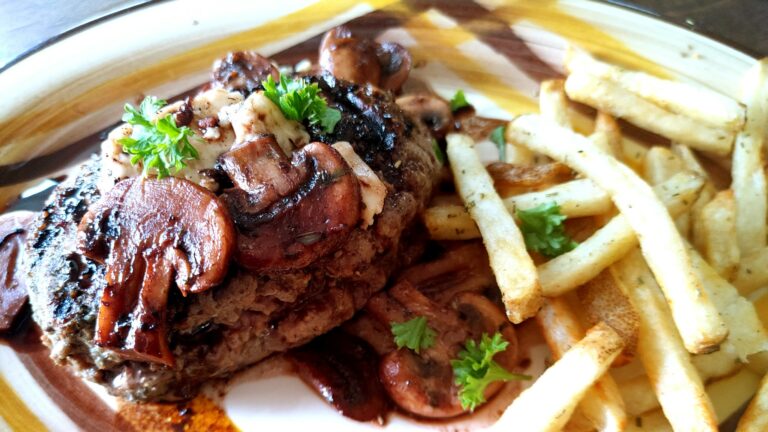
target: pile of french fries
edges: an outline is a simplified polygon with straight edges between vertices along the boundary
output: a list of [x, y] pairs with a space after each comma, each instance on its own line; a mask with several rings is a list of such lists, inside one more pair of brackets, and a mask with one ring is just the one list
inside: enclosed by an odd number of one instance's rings
[[[439, 199], [424, 213], [424, 220], [434, 240], [461, 240], [483, 237], [509, 319], [516, 324], [534, 317], [550, 349], [554, 363], [510, 405], [495, 426], [497, 430], [544, 431], [712, 431], [752, 399], [738, 426], [738, 431], [768, 431], [768, 347], [768, 334], [753, 302], [768, 292], [768, 196], [763, 152], [768, 128], [768, 60], [759, 61], [745, 78], [740, 102], [705, 88], [622, 69], [570, 48], [565, 59], [567, 78], [541, 83], [539, 113], [516, 117], [506, 127], [507, 161], [519, 170], [554, 163], [565, 164], [576, 173], [572, 180], [501, 196], [468, 135], [450, 134], [447, 138], [447, 152], [461, 204]], [[525, 210], [553, 201], [559, 205], [561, 213], [588, 231], [577, 247], [549, 260], [528, 252], [515, 215], [517, 209]], [[643, 129], [647, 133], [624, 134], [621, 129]]]

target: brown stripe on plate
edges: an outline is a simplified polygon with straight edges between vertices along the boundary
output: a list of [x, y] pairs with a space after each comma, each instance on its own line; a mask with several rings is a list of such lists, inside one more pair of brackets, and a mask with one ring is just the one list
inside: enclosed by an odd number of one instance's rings
[[[39, 156], [25, 162], [0, 166], [0, 186], [6, 186], [36, 179], [61, 169], [71, 164], [82, 162], [92, 153], [98, 150], [99, 143], [105, 138], [105, 133], [114, 128], [116, 124], [81, 139], [47, 155]], [[357, 35], [363, 37], [374, 38], [384, 31], [400, 24], [400, 20], [395, 16], [382, 11], [373, 11], [344, 23]], [[323, 34], [319, 34], [271, 56], [276, 61], [281, 64], [294, 64], [306, 58], [316, 62], [318, 47]], [[168, 99], [172, 101], [181, 99], [198, 91], [199, 86]], [[221, 52], [222, 57], [227, 53]]]
[[480, 40], [496, 52], [502, 55], [517, 66], [528, 76], [537, 81], [555, 78], [562, 78], [562, 74], [540, 59], [518, 35], [513, 31], [508, 23], [495, 15], [489, 10], [474, 1], [454, 0], [404, 0], [413, 9], [422, 11], [433, 8], [456, 20], [461, 27], [472, 33]]

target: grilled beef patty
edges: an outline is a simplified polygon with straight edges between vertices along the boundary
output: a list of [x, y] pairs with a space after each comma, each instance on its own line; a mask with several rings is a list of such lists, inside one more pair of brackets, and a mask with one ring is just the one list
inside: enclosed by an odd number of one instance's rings
[[116, 352], [97, 346], [94, 342], [95, 325], [104, 286], [105, 267], [77, 253], [78, 224], [90, 205], [98, 201], [99, 158], [94, 158], [80, 167], [78, 172], [57, 188], [29, 235], [27, 266], [30, 296], [35, 319], [42, 329], [44, 343], [51, 348], [51, 356], [56, 362], [69, 365], [81, 376], [106, 387], [111, 394], [135, 401], [171, 400], [191, 397], [202, 382], [215, 377], [224, 377], [273, 353], [300, 345], [342, 323], [363, 306], [371, 295], [381, 289], [394, 271], [412, 261], [421, 250], [420, 231], [415, 228], [417, 214], [425, 205], [437, 180], [440, 166], [432, 149], [432, 139], [423, 123], [404, 114], [395, 104], [391, 94], [337, 80], [328, 74], [310, 78], [318, 83], [329, 104], [342, 112], [342, 118], [332, 134], [308, 126], [311, 139], [324, 142], [349, 141], [358, 154], [389, 188], [384, 207], [372, 226], [355, 228], [342, 245], [304, 268], [279, 272], [250, 272], [232, 263], [227, 279], [220, 285], [202, 293], [183, 296], [173, 288], [168, 301], [169, 343], [176, 363], [173, 367], [155, 363], [125, 360]]

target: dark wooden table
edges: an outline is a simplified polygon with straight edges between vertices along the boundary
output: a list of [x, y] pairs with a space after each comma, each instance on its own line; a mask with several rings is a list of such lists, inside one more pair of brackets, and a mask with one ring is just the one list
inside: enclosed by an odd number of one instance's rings
[[[650, 13], [708, 35], [756, 56], [768, 56], [768, 0], [606, 0], [612, 3], [620, 4]], [[14, 59], [36, 46], [70, 29], [104, 15], [146, 2], [148, 0], [0, 0], [0, 69]]]

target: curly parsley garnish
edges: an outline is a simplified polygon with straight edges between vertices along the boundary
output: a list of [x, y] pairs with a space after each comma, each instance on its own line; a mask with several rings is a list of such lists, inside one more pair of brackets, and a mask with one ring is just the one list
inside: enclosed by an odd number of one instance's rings
[[130, 162], [134, 165], [140, 162], [143, 167], [143, 175], [148, 175], [153, 168], [159, 178], [169, 176], [171, 169], [177, 172], [186, 166], [186, 161], [199, 158], [198, 151], [189, 143], [189, 137], [193, 136], [193, 132], [186, 126], [178, 127], [170, 114], [157, 119], [155, 116], [159, 109], [166, 105], [166, 101], [153, 96], [147, 96], [141, 103], [138, 110], [130, 104], [125, 104], [122, 120], [133, 126], [132, 136], [123, 138], [118, 141], [122, 146], [123, 151], [131, 156]]
[[450, 101], [450, 108], [452, 112], [454, 112], [460, 109], [470, 105], [466, 98], [464, 92], [460, 88], [454, 95]]
[[432, 141], [432, 148], [436, 158], [441, 165], [445, 164], [446, 157], [444, 152], [443, 151], [440, 147], [437, 140], [433, 138]]
[[490, 139], [497, 147], [499, 152], [499, 160], [502, 162], [506, 162], [506, 141], [505, 137], [506, 127], [507, 126], [503, 125], [497, 127], [491, 132]]
[[310, 124], [314, 125], [319, 123], [325, 133], [331, 133], [341, 118], [341, 114], [339, 110], [328, 107], [325, 99], [319, 95], [319, 88], [317, 83], [309, 84], [302, 78], [290, 78], [280, 74], [279, 81], [276, 83], [271, 75], [262, 84], [264, 88], [264, 95], [277, 105], [288, 119], [298, 121], [307, 120]]
[[427, 349], [433, 346], [436, 335], [435, 331], [428, 326], [426, 317], [420, 316], [402, 323], [391, 322], [391, 331], [394, 337], [394, 340], [398, 348], [406, 347], [418, 353], [423, 349]]
[[517, 210], [516, 214], [521, 222], [521, 228], [527, 248], [548, 257], [556, 257], [575, 248], [578, 244], [567, 235], [564, 230], [563, 222], [567, 217], [561, 214], [559, 205], [554, 201], [526, 210]]
[[450, 361], [454, 374], [455, 382], [459, 387], [459, 398], [463, 409], [472, 411], [486, 401], [484, 392], [488, 385], [495, 381], [530, 380], [530, 376], [512, 373], [506, 370], [492, 359], [496, 354], [505, 351], [509, 344], [500, 333], [496, 332], [493, 337], [483, 334], [479, 344], [470, 339], [465, 344], [465, 349], [460, 352], [457, 359]]

